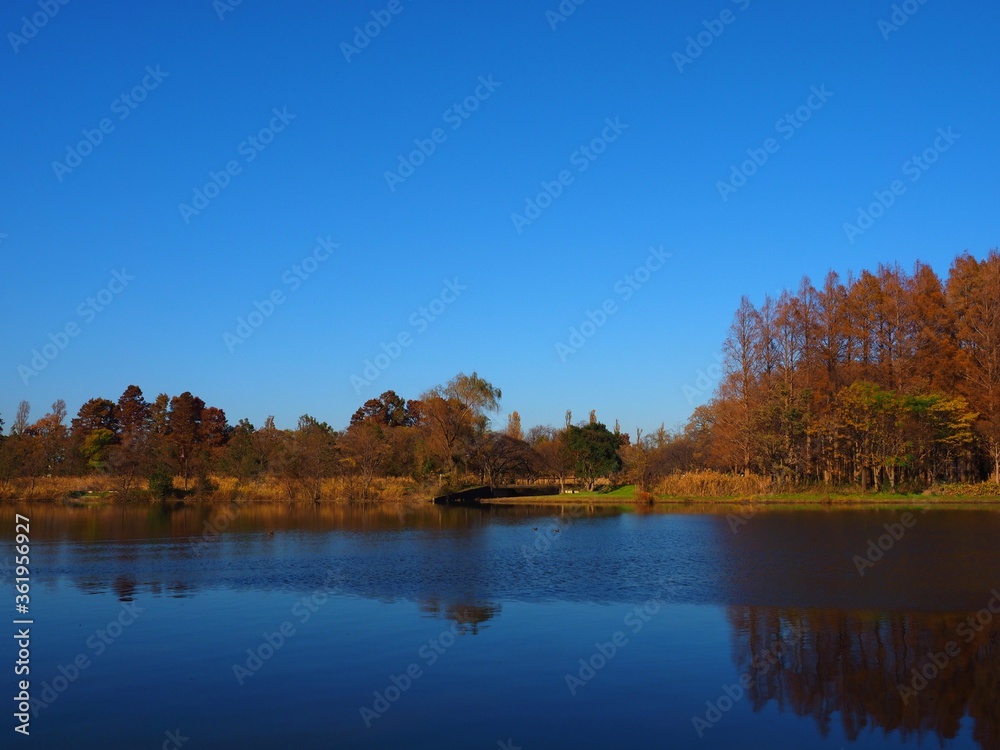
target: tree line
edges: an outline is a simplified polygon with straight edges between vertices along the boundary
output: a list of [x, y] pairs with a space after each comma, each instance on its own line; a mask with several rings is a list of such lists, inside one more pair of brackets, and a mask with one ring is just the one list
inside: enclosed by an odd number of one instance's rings
[[505, 430], [491, 430], [491, 416], [500, 410], [501, 390], [475, 373], [459, 374], [446, 384], [431, 388], [416, 399], [404, 399], [391, 390], [365, 402], [353, 415], [346, 429], [338, 430], [308, 414], [301, 416], [295, 429], [277, 429], [271, 416], [259, 428], [245, 419], [231, 426], [224, 411], [187, 392], [172, 397], [162, 393], [149, 402], [139, 387], [131, 384], [116, 401], [100, 397], [88, 399], [68, 422], [66, 406], [60, 399], [37, 422], [30, 419], [30, 404], [22, 400], [7, 436], [0, 419], [0, 487], [17, 481], [31, 493], [39, 477], [102, 474], [113, 478], [120, 493], [134, 493], [143, 487], [159, 498], [185, 492], [212, 493], [213, 477], [230, 476], [245, 484], [275, 479], [288, 487], [289, 495], [320, 500], [327, 480], [335, 477], [350, 480], [346, 485], [357, 498], [369, 498], [378, 478], [404, 478], [425, 489], [474, 481], [492, 485], [544, 476], [565, 483], [571, 476], [592, 488], [601, 477], [610, 476], [622, 466], [617, 451], [627, 436], [610, 431], [592, 415], [586, 424], [570, 425], [560, 430], [542, 427], [523, 432], [517, 411], [510, 414]]
[[795, 292], [787, 291], [756, 306], [744, 296], [735, 314], [724, 346], [723, 379], [709, 403], [696, 409], [688, 424], [671, 439], [681, 467], [698, 467], [749, 475], [764, 475], [779, 483], [850, 485], [871, 489], [926, 486], [937, 482], [1000, 481], [1000, 254], [995, 250], [981, 261], [966, 253], [955, 259], [945, 280], [921, 262], [910, 273], [892, 264], [844, 280], [831, 271], [818, 289], [806, 277]]
[[683, 427], [633, 435], [598, 421], [594, 412], [576, 425], [567, 411], [564, 425], [523, 428], [516, 410], [499, 430], [492, 421], [500, 409], [501, 390], [476, 373], [459, 375], [408, 400], [390, 390], [364, 403], [341, 431], [307, 414], [291, 429], [277, 429], [271, 417], [258, 427], [244, 419], [229, 425], [225, 412], [188, 392], [147, 400], [139, 387], [131, 384], [116, 401], [92, 397], [68, 423], [65, 402], [57, 401], [45, 415], [32, 423], [29, 404], [22, 401], [7, 436], [0, 418], [0, 490], [16, 481], [30, 492], [39, 476], [100, 474], [113, 477], [123, 494], [144, 486], [160, 498], [175, 492], [212, 491], [213, 476], [232, 476], [240, 483], [279, 480], [291, 495], [320, 499], [329, 478], [339, 477], [352, 496], [369, 498], [381, 478], [399, 478], [425, 491], [475, 482], [494, 485], [520, 480], [541, 480], [592, 488], [603, 479], [634, 484], [643, 492], [684, 493], [676, 477], [761, 477], [770, 489], [849, 486], [867, 490], [923, 488], [937, 483], [1000, 481], [1000, 254], [995, 250], [981, 261], [966, 253], [955, 259], [945, 280], [921, 262], [910, 273], [893, 264], [843, 279], [831, 271], [819, 288], [806, 277], [799, 286], [757, 306], [742, 298], [725, 341], [722, 379], [708, 403], [698, 407]]

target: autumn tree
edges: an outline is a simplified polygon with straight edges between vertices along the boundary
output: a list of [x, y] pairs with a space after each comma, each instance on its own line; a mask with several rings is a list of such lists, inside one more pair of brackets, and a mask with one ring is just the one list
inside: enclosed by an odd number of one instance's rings
[[150, 429], [153, 434], [160, 437], [165, 438], [170, 429], [170, 397], [165, 393], [160, 393], [149, 406], [149, 411]]
[[295, 431], [285, 436], [284, 449], [279, 455], [276, 467], [278, 475], [283, 478], [290, 493], [298, 488], [311, 500], [318, 502], [322, 496], [323, 480], [333, 476], [337, 468], [337, 436], [334, 430], [326, 423], [307, 414], [300, 417]]
[[469, 460], [470, 468], [478, 473], [480, 483], [493, 487], [506, 482], [526, 477], [532, 472], [532, 454], [530, 446], [524, 441], [503, 433], [489, 431], [477, 436], [473, 444]]
[[460, 373], [445, 385], [432, 388], [421, 397], [424, 427], [433, 451], [442, 462], [446, 471], [454, 476], [459, 467], [465, 467], [474, 439], [488, 429], [490, 422], [489, 414], [499, 411], [501, 391], [474, 372], [470, 376]]
[[771, 345], [761, 340], [761, 316], [745, 295], [741, 300], [724, 345], [724, 377], [719, 393], [721, 402], [717, 419], [718, 428], [723, 431], [723, 441], [733, 449], [732, 465], [745, 474], [751, 473], [754, 457], [754, 448], [756, 437], [757, 399], [764, 362], [763, 351]]
[[141, 388], [135, 385], [129, 385], [118, 399], [117, 406], [117, 415], [122, 434], [134, 434], [145, 433], [151, 428], [151, 412], [150, 405], [144, 397]]
[[30, 411], [30, 405], [27, 400], [20, 401], [16, 412], [16, 416], [11, 428], [11, 435], [24, 435], [29, 425]]
[[81, 406], [77, 416], [71, 421], [70, 434], [77, 451], [84, 459], [88, 468], [101, 470], [106, 468], [109, 449], [119, 440], [120, 424], [116, 402], [101, 398], [92, 398]]
[[983, 439], [990, 462], [993, 481], [1000, 481], [1000, 254], [994, 249], [982, 263], [966, 253], [953, 263], [948, 283], [948, 295], [956, 312], [959, 355], [963, 372], [960, 388], [979, 415], [977, 428]]
[[358, 493], [361, 499], [368, 499], [374, 478], [379, 475], [384, 475], [391, 452], [391, 447], [387, 433], [392, 428], [383, 423], [379, 417], [356, 420], [347, 430], [339, 441], [340, 460], [346, 474], [355, 479], [359, 486]]
[[655, 448], [647, 442], [640, 442], [622, 447], [619, 452], [626, 477], [629, 483], [634, 484], [637, 490], [646, 492], [650, 490], [656, 478], [655, 463]]
[[575, 458], [566, 441], [565, 430], [558, 430], [552, 427], [542, 426], [537, 426], [530, 429], [526, 439], [534, 453], [534, 473], [546, 477], [552, 477], [558, 480], [560, 487], [560, 492], [564, 494], [567, 479], [572, 475], [575, 462]]
[[411, 410], [413, 402], [409, 402], [411, 408], [408, 408], [407, 402], [393, 391], [389, 390], [377, 397], [367, 401], [351, 416], [350, 427], [364, 421], [370, 421], [386, 427], [394, 427], [411, 426], [416, 423], [417, 416]]
[[521, 424], [521, 419], [519, 414], [517, 411], [513, 411], [508, 417], [508, 422], [506, 430], [507, 436], [515, 440], [524, 441], [524, 435]]
[[25, 430], [26, 435], [36, 439], [41, 448], [45, 472], [51, 474], [63, 473], [67, 466], [70, 448], [68, 428], [65, 423], [67, 413], [65, 401], [58, 399], [52, 405], [51, 411]]
[[0, 483], [6, 484], [16, 479], [25, 479], [28, 483], [28, 494], [33, 493], [36, 480], [46, 471], [46, 457], [42, 444], [30, 433], [30, 404], [22, 399], [19, 405], [8, 436], [0, 444]]
[[203, 400], [187, 391], [170, 399], [167, 420], [167, 438], [183, 479], [184, 489], [188, 489], [189, 480], [201, 437], [201, 428], [205, 405]]

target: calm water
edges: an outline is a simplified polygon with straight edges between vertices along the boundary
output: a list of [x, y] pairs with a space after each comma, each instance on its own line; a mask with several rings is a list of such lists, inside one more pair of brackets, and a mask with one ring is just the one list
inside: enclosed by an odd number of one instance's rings
[[[566, 508], [424, 509], [413, 511], [324, 507], [203, 508], [59, 508], [39, 506], [18, 509], [32, 518], [32, 695], [42, 700], [23, 746], [42, 748], [501, 748], [1000, 747], [1000, 617], [988, 608], [1000, 609], [1000, 512], [935, 510], [922, 515], [862, 578], [853, 559], [903, 514], [898, 511], [794, 511], [761, 513], [736, 526], [725, 514], [625, 512]], [[15, 649], [7, 646], [2, 667], [10, 691]], [[13, 508], [0, 510], [6, 540], [13, 532]], [[4, 570], [4, 597], [14, 598], [10, 568]]]

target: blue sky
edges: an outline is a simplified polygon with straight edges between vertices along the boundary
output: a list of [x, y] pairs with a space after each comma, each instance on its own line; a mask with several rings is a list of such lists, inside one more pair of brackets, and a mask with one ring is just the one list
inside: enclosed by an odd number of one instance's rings
[[[477, 371], [502, 389], [504, 411], [519, 410], [524, 424], [561, 423], [566, 408], [633, 431], [683, 423], [693, 406], [683, 389], [714, 363], [741, 294], [758, 301], [808, 276], [922, 259], [944, 274], [953, 256], [966, 250], [981, 255], [997, 245], [1000, 85], [994, 42], [1000, 7], [984, 0], [915, 2], [905, 23], [892, 30], [892, 3], [780, 5], [754, 0], [619, 4], [588, 0], [558, 22], [556, 0], [463, 5], [416, 0], [338, 3], [186, 0], [96, 6], [73, 0], [51, 15], [45, 3], [15, 0], [0, 13], [3, 168], [0, 177], [0, 260], [3, 270], [0, 413], [9, 426], [18, 401], [28, 399], [36, 419], [59, 397], [73, 413], [90, 396], [116, 397], [132, 382], [148, 394], [190, 392], [258, 425], [271, 413], [286, 427], [305, 411], [340, 428], [364, 400], [390, 388], [409, 398], [461, 371]], [[843, 227], [897, 179], [905, 189], [865, 232], [850, 237]], [[368, 386], [351, 381], [401, 333], [410, 340]], [[573, 353], [557, 348], [608, 300], [615, 309]], [[284, 301], [235, 345], [238, 325], [274, 292]], [[420, 142], [435, 148], [404, 180], [386, 179]], [[182, 209], [213, 174], [224, 184], [196, 214]], [[749, 157], [764, 161], [734, 192], [719, 187]], [[651, 246], [671, 254], [655, 271], [626, 279], [650, 259]], [[367, 22], [380, 31], [359, 51], [343, 50]], [[557, 194], [537, 214], [524, 214], [545, 183]], [[935, 163], [915, 168], [911, 158], [928, 150]]]

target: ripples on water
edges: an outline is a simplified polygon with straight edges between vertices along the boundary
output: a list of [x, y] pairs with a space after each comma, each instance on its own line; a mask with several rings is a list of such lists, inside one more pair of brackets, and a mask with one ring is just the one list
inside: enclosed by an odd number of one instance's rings
[[[759, 514], [734, 530], [725, 514], [635, 513], [603, 508], [502, 507], [482, 509], [321, 506], [246, 506], [231, 514], [223, 507], [138, 507], [66, 508], [39, 506], [27, 509], [32, 519], [37, 630], [35, 680], [49, 680], [79, 652], [94, 655], [85, 638], [130, 601], [147, 611], [35, 720], [33, 746], [160, 747], [166, 730], [181, 727], [193, 747], [496, 747], [499, 739], [521, 747], [768, 747], [913, 746], [921, 740], [957, 747], [1000, 747], [999, 623], [992, 619], [968, 637], [961, 624], [988, 604], [1000, 582], [999, 513], [978, 510], [929, 512], [862, 578], [851, 560], [901, 514], [894, 511], [784, 511]], [[285, 621], [296, 633], [241, 687], [232, 669]], [[413, 663], [422, 674], [368, 729], [360, 711]], [[625, 644], [573, 694], [566, 680], [617, 634]], [[899, 691], [952, 641], [960, 648], [912, 696]], [[744, 674], [746, 689], [699, 737], [693, 719], [713, 716]], [[451, 631], [454, 642], [433, 661], [419, 649]], [[323, 603], [303, 610], [302, 599], [323, 591]], [[79, 744], [80, 730], [95, 731], [93, 745]], [[11, 528], [12, 510], [3, 508], [4, 528]]]

